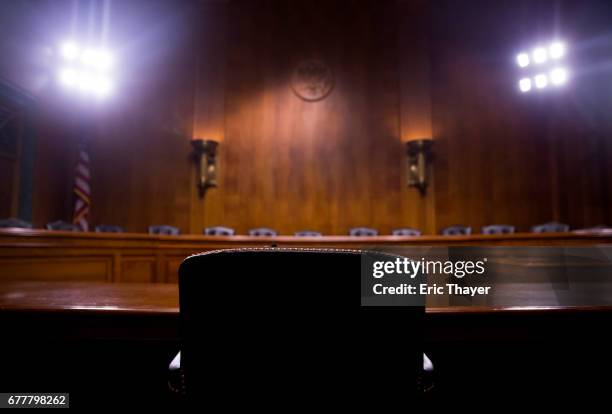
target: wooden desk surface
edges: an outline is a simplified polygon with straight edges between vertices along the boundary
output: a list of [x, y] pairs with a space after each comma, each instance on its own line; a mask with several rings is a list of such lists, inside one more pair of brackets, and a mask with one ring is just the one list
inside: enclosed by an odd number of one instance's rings
[[[0, 284], [0, 311], [80, 312], [84, 311], [94, 314], [174, 314], [178, 315], [179, 310], [178, 295], [178, 286], [174, 284], [117, 284], [82, 282], [9, 282]], [[585, 312], [612, 312], [612, 305], [607, 306], [510, 306], [504, 307], [466, 306], [432, 307], [426, 309], [426, 314], [441, 314], [445, 315], [460, 314], [517, 314]]]
[[178, 295], [178, 286], [174, 284], [160, 284], [142, 283], [118, 284], [83, 282], [9, 282], [0, 284], [0, 312], [9, 310], [14, 311], [66, 312], [77, 311], [86, 311], [91, 313], [112, 314], [130, 313], [135, 314], [178, 314], [179, 310]]

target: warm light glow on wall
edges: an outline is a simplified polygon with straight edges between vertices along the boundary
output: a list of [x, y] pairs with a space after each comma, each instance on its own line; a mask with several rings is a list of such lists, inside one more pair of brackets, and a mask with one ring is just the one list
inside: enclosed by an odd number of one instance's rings
[[224, 142], [224, 136], [223, 131], [219, 128], [215, 128], [195, 125], [193, 129], [192, 139], [197, 139], [194, 137], [207, 137], [207, 139], [213, 140], [217, 142]]
[[[410, 131], [409, 135], [402, 136], [401, 141], [404, 142], [419, 141], [424, 139], [424, 137], [429, 137], [432, 135], [430, 130], [426, 131], [424, 130], [422, 131]], [[430, 139], [432, 138], [427, 138]]]

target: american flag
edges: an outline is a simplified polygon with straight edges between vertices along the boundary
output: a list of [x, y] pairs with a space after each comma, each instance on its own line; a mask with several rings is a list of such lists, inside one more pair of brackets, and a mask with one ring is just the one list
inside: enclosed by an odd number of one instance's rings
[[73, 219], [73, 223], [79, 226], [82, 231], [88, 231], [89, 227], [89, 223], [88, 221], [91, 201], [90, 196], [91, 192], [90, 187], [90, 179], [89, 156], [85, 140], [81, 139], [79, 146], [79, 153], [75, 171], [75, 177], [73, 191], [75, 195], [75, 201]]

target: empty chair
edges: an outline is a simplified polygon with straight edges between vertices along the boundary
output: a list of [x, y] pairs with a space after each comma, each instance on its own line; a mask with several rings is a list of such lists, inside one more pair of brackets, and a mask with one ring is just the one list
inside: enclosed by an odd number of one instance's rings
[[46, 227], [48, 230], [61, 231], [68, 231], [77, 232], [81, 230], [79, 226], [75, 224], [62, 221], [63, 220], [58, 220], [58, 221], [47, 223]]
[[359, 228], [354, 228], [350, 229], [349, 234], [351, 236], [365, 237], [372, 236], [377, 236], [378, 234], [378, 230], [372, 228], [362, 227], [357, 227]]
[[515, 227], [510, 225], [489, 225], [481, 228], [481, 233], [490, 235], [497, 234], [511, 234], [515, 232]]
[[95, 231], [101, 233], [123, 233], [124, 229], [120, 226], [116, 225], [112, 225], [100, 224], [102, 225], [98, 225], [95, 227]]
[[458, 235], [470, 235], [472, 230], [471, 227], [467, 226], [457, 225], [452, 225], [454, 226], [449, 226], [443, 229], [442, 228], [441, 234], [444, 235], [449, 235], [453, 236]]
[[568, 232], [570, 228], [568, 224], [561, 223], [555, 222], [546, 223], [537, 225], [531, 227], [531, 232], [538, 233], [561, 232]]
[[168, 235], [178, 235], [181, 233], [180, 232], [179, 228], [173, 226], [165, 225], [152, 225], [154, 226], [149, 226], [148, 231], [149, 234]]
[[26, 228], [30, 229], [32, 228], [32, 224], [28, 222], [15, 218], [8, 218], [0, 220], [0, 228]]
[[264, 236], [271, 237], [276, 236], [278, 235], [277, 231], [274, 230], [269, 228], [256, 228], [254, 229], [250, 229], [247, 233], [251, 236]]
[[[429, 360], [423, 357], [422, 325], [424, 318], [424, 306], [407, 306], [394, 308], [362, 307], [359, 313], [346, 311], [356, 301], [346, 290], [358, 288], [364, 258], [360, 251], [324, 249], [276, 248], [235, 249], [204, 253], [188, 257], [179, 267], [179, 287], [181, 331], [180, 358], [175, 358], [171, 369], [182, 369], [187, 402], [199, 403], [204, 392], [213, 401], [221, 403], [238, 395], [266, 404], [276, 404], [277, 395], [284, 395], [296, 400], [306, 399], [317, 404], [346, 404], [345, 394], [337, 391], [339, 383], [352, 391], [366, 392], [376, 400], [392, 393], [413, 398], [421, 394], [417, 386], [423, 367], [430, 370]], [[394, 358], [393, 363], [384, 358], [374, 358], [366, 364], [356, 364], [354, 355], [363, 355], [375, 349], [390, 349], [401, 347], [401, 357]], [[394, 378], [384, 387], [373, 387], [363, 378]], [[310, 282], [313, 276], [325, 281], [325, 289], [315, 289]], [[380, 259], [393, 260], [401, 256], [386, 255]], [[316, 386], [312, 386], [312, 378], [317, 378]]]
[[235, 234], [235, 230], [231, 228], [220, 226], [213, 226], [215, 227], [210, 227], [204, 228], [203, 233], [204, 235], [213, 236], [232, 236]]
[[315, 237], [322, 236], [322, 233], [320, 232], [308, 230], [303, 230], [295, 233], [295, 236], [300, 237]]
[[394, 229], [392, 232], [392, 235], [397, 236], [419, 236], [421, 235], [421, 231], [417, 229], [409, 228], [402, 228], [398, 229]]

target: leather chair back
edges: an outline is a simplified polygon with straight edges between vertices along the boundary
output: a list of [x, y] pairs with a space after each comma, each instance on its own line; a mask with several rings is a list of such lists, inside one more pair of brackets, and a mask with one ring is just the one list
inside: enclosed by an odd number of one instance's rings
[[179, 269], [180, 316], [181, 324], [181, 365], [184, 370], [187, 398], [196, 403], [206, 396], [206, 403], [213, 405], [212, 401], [221, 401], [231, 405], [238, 398], [252, 406], [282, 406], [284, 399], [320, 407], [342, 407], [357, 395], [362, 401], [371, 400], [373, 405], [389, 397], [406, 399], [406, 406], [412, 404], [416, 389], [416, 378], [423, 365], [422, 333], [423, 307], [360, 307], [358, 299], [362, 256], [360, 251], [286, 248], [262, 248], [212, 251], [192, 256], [184, 260]]
[[165, 225], [152, 225], [154, 226], [149, 226], [148, 231], [149, 234], [168, 235], [178, 235], [181, 233], [180, 232], [179, 228], [173, 226]]
[[470, 235], [472, 230], [471, 227], [467, 226], [458, 225], [455, 225], [444, 228], [441, 233], [443, 235], [449, 236], [450, 234], [451, 236], [458, 235]]
[[497, 234], [510, 234], [515, 233], [515, 227], [510, 225], [489, 225], [481, 228], [481, 233], [490, 235]]
[[235, 234], [235, 230], [231, 228], [227, 227], [220, 226], [217, 226], [213, 227], [208, 227], [203, 230], [203, 234], [205, 235], [212, 236], [232, 236]]
[[547, 223], [536, 225], [531, 228], [531, 232], [539, 233], [558, 232], [568, 232], [571, 227], [567, 224], [554, 222]]
[[0, 228], [25, 228], [30, 229], [32, 228], [32, 224], [23, 220], [22, 220], [15, 218], [8, 218], [0, 220]]
[[364, 237], [373, 236], [377, 236], [378, 234], [378, 230], [371, 228], [363, 227], [359, 227], [357, 228], [353, 228], [349, 230], [349, 235], [351, 236]]

